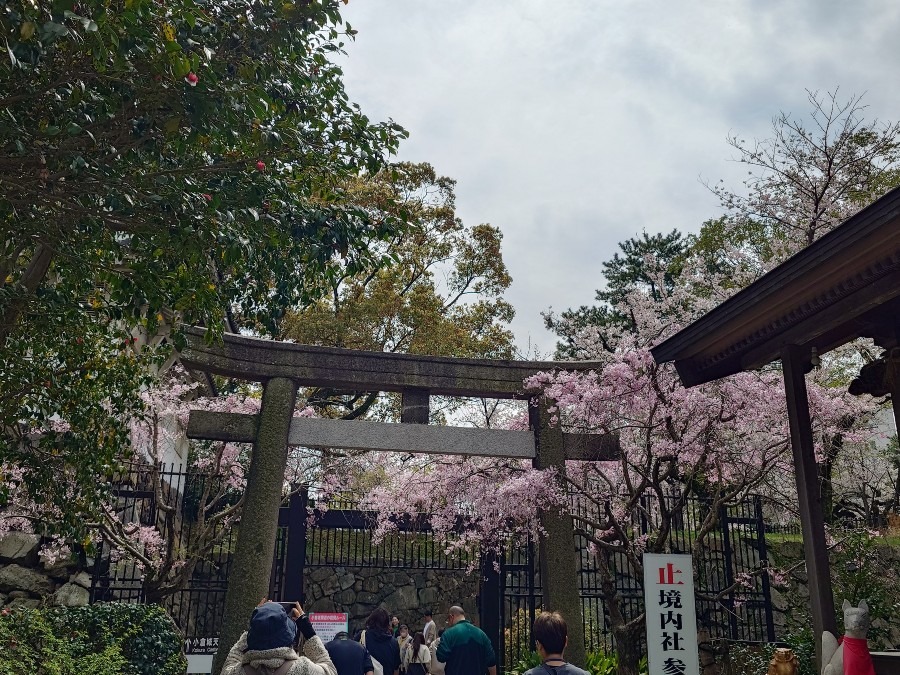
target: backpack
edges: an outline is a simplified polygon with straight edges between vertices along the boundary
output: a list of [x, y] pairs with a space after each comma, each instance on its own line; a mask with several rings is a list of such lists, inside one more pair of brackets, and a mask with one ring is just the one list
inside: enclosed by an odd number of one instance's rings
[[[373, 665], [374, 675], [384, 675], [384, 669], [380, 662], [376, 658], [370, 654], [371, 660]], [[360, 644], [365, 647], [366, 643], [365, 639], [367, 631], [363, 630], [360, 637]]]

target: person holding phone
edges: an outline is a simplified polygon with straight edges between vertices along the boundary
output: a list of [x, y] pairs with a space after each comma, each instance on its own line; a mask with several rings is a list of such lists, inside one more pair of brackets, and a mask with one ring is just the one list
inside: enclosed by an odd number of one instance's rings
[[[337, 675], [336, 668], [320, 638], [315, 633], [308, 616], [299, 603], [293, 603], [289, 611], [282, 603], [271, 602], [264, 598], [252, 613], [248, 628], [231, 648], [220, 675]], [[302, 648], [303, 656], [293, 648], [299, 632], [304, 639]]]

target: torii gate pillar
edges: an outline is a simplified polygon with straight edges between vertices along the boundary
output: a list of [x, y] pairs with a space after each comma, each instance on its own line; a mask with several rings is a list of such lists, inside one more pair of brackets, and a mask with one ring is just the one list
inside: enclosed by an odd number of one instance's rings
[[278, 529], [269, 525], [277, 522], [287, 461], [288, 438], [299, 386], [288, 378], [274, 378], [265, 383], [259, 419], [259, 424], [251, 458], [245, 491], [246, 495], [225, 598], [224, 624], [219, 639], [219, 646], [214, 659], [212, 673], [219, 673], [229, 651], [246, 627], [248, 618], [260, 600], [268, 595], [270, 578]]
[[[544, 609], [561, 613], [567, 622], [568, 632], [567, 660], [577, 664], [585, 663], [586, 652], [581, 599], [579, 589], [578, 553], [576, 548], [572, 516], [557, 509], [547, 509], [540, 512], [540, 523], [546, 534], [540, 538], [538, 551], [542, 586], [542, 604]], [[529, 421], [535, 435], [536, 455], [532, 465], [537, 469], [555, 468], [562, 475], [565, 471], [566, 454], [562, 426], [551, 424], [550, 401], [543, 397], [529, 401]], [[561, 490], [568, 489], [562, 477], [558, 479]]]

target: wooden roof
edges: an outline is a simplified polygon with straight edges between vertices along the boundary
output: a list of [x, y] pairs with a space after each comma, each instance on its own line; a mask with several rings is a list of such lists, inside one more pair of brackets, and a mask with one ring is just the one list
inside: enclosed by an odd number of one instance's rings
[[872, 337], [883, 346], [896, 346], [900, 321], [900, 191], [900, 187], [885, 195], [681, 331], [651, 350], [657, 363], [673, 361], [685, 386], [694, 386], [746, 370], [752, 370], [780, 358], [783, 347], [791, 344], [823, 353], [858, 337]]

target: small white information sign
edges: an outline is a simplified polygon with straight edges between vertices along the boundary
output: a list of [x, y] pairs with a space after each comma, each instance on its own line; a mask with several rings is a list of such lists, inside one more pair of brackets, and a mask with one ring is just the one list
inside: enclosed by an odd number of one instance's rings
[[643, 554], [649, 675], [700, 675], [694, 588], [692, 570], [692, 557], [688, 555], [662, 554]]
[[324, 644], [334, 639], [339, 632], [348, 631], [348, 613], [322, 613], [314, 612], [309, 615], [310, 621], [316, 633]]

